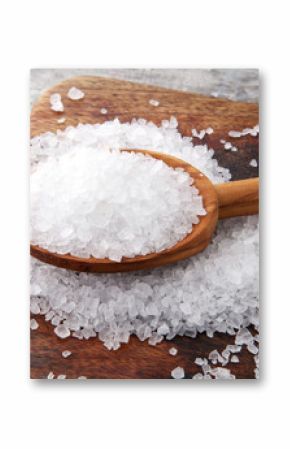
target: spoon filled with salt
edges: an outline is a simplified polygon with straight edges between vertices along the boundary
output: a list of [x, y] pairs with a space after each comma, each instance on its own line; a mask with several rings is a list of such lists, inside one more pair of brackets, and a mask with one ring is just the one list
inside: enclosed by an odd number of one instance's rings
[[[144, 156], [159, 161], [179, 173], [188, 174], [195, 189], [192, 199], [197, 211], [197, 216], [194, 215], [189, 229], [185, 226], [186, 216], [185, 214], [179, 224], [177, 219], [175, 224], [186, 233], [180, 240], [173, 236], [173, 245], [164, 248], [152, 245], [158, 250], [143, 254], [136, 254], [132, 257], [122, 256], [117, 260], [111, 257], [97, 257], [89, 255], [75, 255], [73, 251], [59, 252], [51, 249], [48, 245], [44, 244], [43, 234], [41, 238], [32, 241], [31, 248], [31, 255], [43, 262], [59, 267], [77, 271], [106, 273], [115, 272], [123, 272], [146, 269], [150, 269], [176, 262], [192, 256], [204, 250], [210, 242], [216, 227], [218, 220], [231, 217], [258, 214], [259, 190], [259, 178], [254, 178], [241, 181], [236, 181], [215, 185], [199, 170], [182, 160], [166, 154], [147, 150], [125, 149], [121, 152], [132, 154], [136, 157]], [[169, 191], [176, 197], [172, 199], [172, 203], [180, 201], [180, 197], [176, 196], [174, 190]], [[95, 247], [104, 246], [104, 240], [94, 241]], [[188, 183], [186, 179], [179, 176], [178, 181], [188, 187]], [[121, 237], [123, 230], [121, 220], [118, 232]], [[158, 201], [155, 207], [152, 203], [152, 210], [158, 208]], [[148, 163], [148, 179], [151, 167]], [[172, 198], [167, 198], [169, 206]], [[122, 196], [123, 192], [119, 190], [118, 195]], [[147, 233], [151, 239], [150, 228]], [[169, 234], [175, 234], [169, 228]], [[138, 214], [142, 217], [142, 209]], [[186, 202], [183, 207], [188, 208]], [[171, 212], [171, 208], [169, 207], [167, 212]], [[106, 178], [109, 185], [110, 179]], [[156, 215], [156, 223], [159, 215]], [[154, 228], [154, 223], [150, 226]], [[140, 224], [142, 228], [142, 219]]]

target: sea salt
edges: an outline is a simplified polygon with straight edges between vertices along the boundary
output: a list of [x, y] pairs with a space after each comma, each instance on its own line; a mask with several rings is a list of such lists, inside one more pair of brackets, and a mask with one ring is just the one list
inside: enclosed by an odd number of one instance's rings
[[72, 354], [71, 351], [67, 350], [66, 350], [62, 352], [62, 356], [63, 358], [67, 358]]
[[159, 101], [154, 99], [150, 99], [149, 102], [149, 104], [155, 107], [158, 107], [160, 103]]
[[[53, 310], [54, 316], [50, 320], [60, 331], [62, 337], [71, 335], [79, 339], [98, 337], [108, 348], [113, 350], [128, 342], [131, 335], [136, 335], [141, 341], [150, 340], [156, 342], [184, 335], [192, 337], [204, 332], [209, 336], [221, 331], [233, 336], [238, 332], [236, 345], [228, 345], [227, 349], [234, 353], [239, 351], [242, 344], [249, 344], [253, 337], [249, 338], [247, 327], [258, 323], [258, 274], [259, 270], [258, 255], [258, 218], [254, 216], [221, 221], [212, 242], [203, 253], [173, 265], [143, 272], [110, 274], [77, 273], [47, 265], [33, 259], [31, 263], [31, 309], [48, 317]], [[193, 145], [191, 138], [182, 136], [177, 130], [175, 121], [168, 120], [159, 127], [142, 119], [122, 124], [117, 120], [94, 125], [82, 125], [71, 127], [57, 133], [46, 133], [31, 140], [32, 172], [37, 171], [37, 167], [42, 161], [69, 152], [72, 146], [82, 144], [98, 149], [145, 148], [167, 153], [183, 159], [199, 169], [215, 184], [230, 181], [230, 171], [219, 166], [214, 156], [214, 151], [205, 145]], [[164, 323], [168, 325], [167, 335], [158, 335], [157, 330]]]
[[63, 339], [68, 337], [69, 335], [70, 337], [70, 332], [69, 328], [62, 324], [59, 324], [54, 330], [55, 333], [58, 337]]
[[176, 356], [178, 352], [178, 350], [174, 347], [173, 347], [169, 349], [169, 354], [173, 356]]
[[184, 369], [180, 367], [177, 367], [171, 371], [171, 374], [172, 378], [176, 379], [180, 379], [184, 378], [185, 375], [184, 370]]
[[228, 134], [230, 137], [237, 138], [249, 135], [256, 137], [259, 133], [259, 125], [256, 125], [252, 128], [246, 128], [241, 131], [237, 131], [233, 130], [229, 131]]
[[31, 319], [30, 322], [30, 329], [33, 330], [34, 330], [38, 329], [39, 325], [37, 321], [35, 319]]
[[55, 378], [53, 377], [55, 377], [53, 372], [51, 370], [47, 376], [47, 380], [48, 378], [50, 380]]
[[256, 159], [252, 159], [249, 164], [251, 167], [255, 167], [255, 169], [258, 165], [257, 160]]
[[201, 366], [205, 364], [206, 363], [205, 359], [199, 357], [195, 359], [195, 364], [199, 366]]
[[31, 242], [51, 251], [63, 254], [68, 253], [82, 257], [108, 258], [119, 263], [123, 258], [159, 252], [173, 246], [191, 232], [193, 226], [199, 223], [201, 216], [206, 215], [201, 196], [196, 188], [190, 175], [181, 169], [173, 169], [162, 161], [143, 154], [96, 149], [84, 144], [71, 147], [69, 151], [57, 157], [51, 157], [38, 164], [37, 168], [31, 176]]
[[55, 93], [50, 96], [50, 101], [51, 109], [56, 112], [63, 112], [64, 110], [64, 106], [61, 99], [61, 95], [59, 93]]
[[239, 359], [238, 356], [234, 355], [231, 357], [231, 362], [234, 363], [239, 363]]
[[69, 90], [67, 95], [69, 99], [74, 100], [79, 100], [83, 98], [84, 98], [85, 94], [79, 89], [75, 87], [71, 87]]
[[101, 108], [100, 111], [101, 114], [106, 115], [108, 112], [109, 111], [105, 108]]
[[58, 119], [57, 122], [58, 124], [62, 124], [65, 123], [66, 119], [65, 117], [62, 117]]
[[57, 379], [63, 380], [66, 379], [66, 375], [65, 374], [61, 374], [57, 376]]

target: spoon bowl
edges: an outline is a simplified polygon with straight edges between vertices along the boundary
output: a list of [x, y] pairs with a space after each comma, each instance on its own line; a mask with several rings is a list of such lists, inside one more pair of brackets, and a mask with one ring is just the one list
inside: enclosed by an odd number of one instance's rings
[[32, 256], [44, 262], [58, 267], [81, 272], [94, 272], [105, 273], [124, 272], [155, 268], [185, 259], [204, 250], [210, 241], [217, 224], [218, 218], [225, 218], [233, 216], [254, 214], [258, 212], [258, 178], [242, 181], [231, 182], [214, 186], [206, 176], [197, 169], [184, 161], [166, 154], [153, 151], [138, 149], [125, 149], [121, 151], [142, 153], [163, 161], [172, 168], [181, 168], [191, 176], [194, 185], [198, 190], [203, 199], [203, 206], [208, 214], [200, 217], [199, 223], [193, 226], [191, 232], [182, 240], [178, 242], [173, 246], [162, 251], [132, 258], [123, 257], [121, 262], [115, 262], [107, 258], [102, 259], [94, 258], [83, 258], [69, 254], [62, 254], [54, 253], [35, 245], [30, 245], [30, 252]]

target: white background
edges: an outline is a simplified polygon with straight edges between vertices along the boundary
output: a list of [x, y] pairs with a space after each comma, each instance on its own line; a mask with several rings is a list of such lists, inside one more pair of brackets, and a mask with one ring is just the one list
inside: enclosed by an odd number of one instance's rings
[[[124, 448], [179, 448], [185, 445], [221, 448], [231, 444], [235, 449], [271, 446], [282, 448], [287, 446], [289, 418], [288, 403], [289, 379], [289, 265], [289, 139], [289, 15], [286, 9], [287, 2], [220, 1], [115, 1], [32, 1], [20, 2], [11, 1], [2, 3], [0, 35], [1, 49], [0, 91], [1, 137], [1, 220], [1, 291], [0, 304], [1, 360], [1, 447], [21, 447], [40, 448], [63, 447], [77, 448], [86, 446]], [[243, 381], [216, 383], [148, 381], [122, 382], [101, 381], [73, 382], [47, 382], [29, 381], [28, 294], [28, 162], [26, 151], [29, 133], [29, 69], [33, 67], [259, 67], [261, 71], [261, 113], [262, 135], [261, 145], [262, 207], [261, 295], [262, 301], [262, 378], [261, 382]]]

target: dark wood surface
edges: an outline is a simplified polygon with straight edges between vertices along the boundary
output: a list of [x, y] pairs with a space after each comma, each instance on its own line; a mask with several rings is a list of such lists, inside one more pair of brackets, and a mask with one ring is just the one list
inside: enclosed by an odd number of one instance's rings
[[[249, 166], [250, 159], [258, 159], [258, 138], [250, 136], [234, 139], [227, 135], [228, 131], [252, 127], [258, 123], [258, 105], [231, 101], [128, 82], [94, 77], [78, 77], [61, 83], [44, 93], [33, 108], [31, 116], [31, 137], [46, 131], [55, 131], [72, 124], [101, 122], [117, 117], [123, 122], [138, 116], [150, 120], [157, 124], [173, 115], [178, 119], [180, 132], [184, 135], [191, 136], [191, 128], [202, 129], [212, 126], [214, 133], [205, 137], [201, 142], [213, 147], [219, 164], [230, 169], [233, 180], [250, 178], [258, 176], [258, 169]], [[132, 337], [129, 344], [116, 351], [108, 351], [97, 338], [82, 342], [72, 337], [61, 341], [54, 333], [52, 325], [44, 321], [43, 317], [35, 316], [40, 326], [37, 330], [31, 331], [31, 378], [37, 379], [46, 378], [49, 372], [53, 371], [55, 375], [66, 374], [67, 378], [76, 378], [80, 376], [91, 378], [114, 379], [129, 379], [140, 378], [163, 379], [170, 378], [171, 370], [178, 366], [184, 367], [187, 379], [201, 370], [193, 363], [196, 357], [207, 357], [210, 351], [214, 349], [221, 351], [229, 344], [233, 344], [233, 338], [224, 334], [217, 334], [211, 339], [202, 334], [195, 338], [178, 337], [169, 342], [165, 341], [155, 347]], [[227, 365], [238, 379], [254, 379], [254, 361], [252, 355], [244, 349], [240, 355], [240, 363]], [[57, 113], [50, 110], [49, 97], [54, 91], [62, 94], [65, 109], [64, 113]], [[77, 101], [69, 100], [66, 96], [68, 89], [74, 85], [86, 93], [84, 99]], [[219, 139], [233, 142], [239, 148], [238, 152], [225, 151]], [[174, 357], [168, 354], [168, 349], [173, 346], [178, 349], [178, 355]], [[156, 107], [149, 105], [148, 101], [153, 98], [160, 101], [160, 106]], [[64, 350], [70, 350], [73, 354], [65, 360], [60, 353]], [[100, 110], [103, 106], [108, 109], [108, 115], [101, 115]], [[57, 119], [66, 116], [66, 122], [61, 125], [57, 123]], [[194, 138], [194, 143], [199, 143], [200, 139]]]

